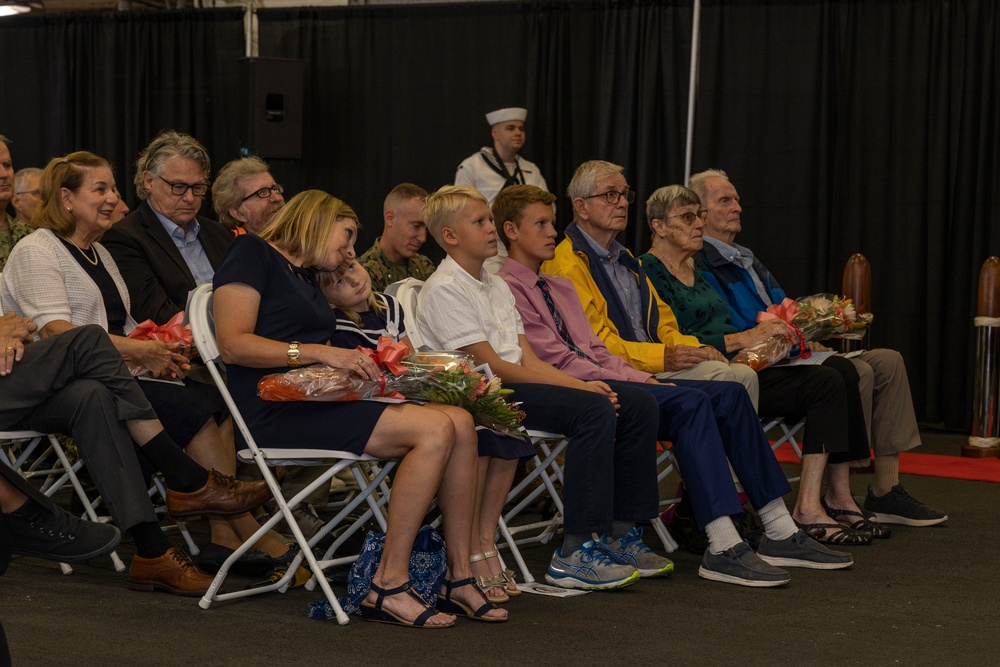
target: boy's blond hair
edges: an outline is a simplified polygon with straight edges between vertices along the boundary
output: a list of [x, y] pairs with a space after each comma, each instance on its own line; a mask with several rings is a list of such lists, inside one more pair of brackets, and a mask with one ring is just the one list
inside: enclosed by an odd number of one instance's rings
[[488, 200], [476, 189], [467, 185], [448, 185], [442, 187], [427, 198], [423, 208], [423, 214], [425, 225], [437, 243], [443, 248], [447, 250], [443, 242], [442, 233], [442, 228], [453, 223], [454, 219], [464, 208], [469, 199], [478, 200], [488, 206]]

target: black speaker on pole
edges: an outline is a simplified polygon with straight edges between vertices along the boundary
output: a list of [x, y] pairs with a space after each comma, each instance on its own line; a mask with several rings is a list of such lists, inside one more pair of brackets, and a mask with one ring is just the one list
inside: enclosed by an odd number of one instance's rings
[[283, 158], [300, 159], [302, 154], [304, 65], [303, 60], [271, 58], [245, 58], [240, 60], [240, 72], [243, 91], [241, 98], [247, 102], [240, 129], [241, 149], [242, 154], [256, 154], [265, 158]]

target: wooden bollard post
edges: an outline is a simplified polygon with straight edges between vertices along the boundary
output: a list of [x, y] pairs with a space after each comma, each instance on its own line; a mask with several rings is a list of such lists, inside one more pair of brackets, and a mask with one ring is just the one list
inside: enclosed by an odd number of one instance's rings
[[962, 455], [972, 457], [991, 457], [1000, 455], [1000, 405], [997, 398], [1000, 393], [1000, 259], [994, 256], [987, 259], [982, 266], [979, 278], [977, 312], [974, 322], [977, 330], [976, 361], [973, 407], [973, 423], [972, 432], [967, 445], [963, 447]]
[[[845, 265], [842, 284], [843, 295], [853, 301], [856, 313], [871, 313], [871, 270], [868, 262], [864, 255], [857, 253], [850, 257]], [[841, 339], [841, 348], [844, 353], [867, 348], [867, 331], [866, 337], [860, 340], [852, 339]]]

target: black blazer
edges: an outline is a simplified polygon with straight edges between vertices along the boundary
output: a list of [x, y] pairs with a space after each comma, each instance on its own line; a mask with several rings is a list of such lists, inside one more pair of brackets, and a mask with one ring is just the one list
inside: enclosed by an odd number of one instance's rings
[[[188, 265], [149, 205], [145, 200], [137, 209], [105, 233], [101, 241], [113, 257], [129, 290], [132, 316], [139, 322], [150, 319], [159, 324], [164, 324], [175, 314], [185, 309], [188, 293], [197, 286]], [[199, 239], [213, 268], [217, 268], [224, 252], [233, 239], [232, 234], [222, 223], [198, 215], [200, 226]]]

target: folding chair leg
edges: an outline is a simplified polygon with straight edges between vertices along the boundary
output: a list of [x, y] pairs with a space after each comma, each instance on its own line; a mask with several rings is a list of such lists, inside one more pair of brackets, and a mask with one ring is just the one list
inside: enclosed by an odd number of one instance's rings
[[[73, 467], [69, 462], [67, 457], [63, 449], [54, 435], [48, 435], [49, 439], [56, 454], [64, 468], [74, 489], [83, 505], [87, 516], [92, 522], [99, 523], [100, 519], [98, 518], [91, 502], [87, 497]], [[109, 555], [117, 572], [124, 572], [126, 567], [115, 550]], [[56, 488], [54, 485], [50, 490], [54, 492]], [[64, 570], [64, 573], [69, 573]]]
[[679, 548], [678, 544], [670, 534], [661, 518], [658, 515], [652, 522], [653, 528], [660, 540], [665, 550], [668, 554], [674, 553]]
[[502, 535], [519, 569], [526, 584], [530, 584], [536, 581], [527, 566], [522, 556], [514, 538], [502, 516], [501, 516], [498, 523], [498, 529]]
[[[185, 540], [190, 556], [196, 556], [200, 553], [200, 549], [194, 541], [189, 532], [184, 521], [171, 518], [175, 525], [174, 526]], [[152, 480], [153, 486], [149, 491], [151, 497], [156, 492], [165, 503], [166, 501], [166, 491], [162, 481], [158, 476], [153, 476]], [[163, 526], [164, 531], [170, 530], [171, 526]]]

